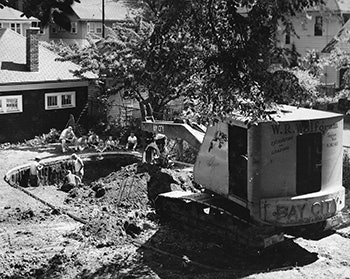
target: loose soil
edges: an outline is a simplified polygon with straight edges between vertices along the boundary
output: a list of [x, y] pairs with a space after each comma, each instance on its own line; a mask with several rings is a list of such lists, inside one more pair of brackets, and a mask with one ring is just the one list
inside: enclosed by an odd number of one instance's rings
[[[10, 187], [4, 181], [0, 181], [0, 278], [281, 278], [350, 278], [350, 229], [346, 226], [318, 240], [297, 238], [260, 253], [238, 245], [233, 247], [218, 240], [209, 239], [204, 235], [189, 233], [174, 224], [165, 224], [160, 222], [153, 208], [153, 201], [158, 193], [173, 190], [199, 191], [192, 182], [193, 174], [190, 169], [177, 169], [149, 170], [135, 163], [116, 170], [111, 170], [98, 179], [87, 183], [66, 193], [58, 190], [57, 186], [44, 186], [27, 189], [34, 194], [82, 219], [80, 223], [67, 216], [54, 211], [20, 191]], [[38, 155], [42, 157], [54, 156], [57, 152], [54, 147], [31, 148], [23, 147], [0, 150], [0, 173], [2, 177], [11, 168], [27, 162]], [[349, 214], [345, 210], [344, 219]]]

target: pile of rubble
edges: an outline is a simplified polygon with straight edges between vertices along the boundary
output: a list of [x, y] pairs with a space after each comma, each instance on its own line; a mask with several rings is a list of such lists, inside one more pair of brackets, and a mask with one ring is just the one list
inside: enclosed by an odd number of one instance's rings
[[106, 177], [101, 178], [90, 185], [85, 185], [81, 187], [72, 189], [68, 194], [65, 202], [77, 216], [83, 219], [87, 223], [69, 235], [73, 238], [87, 241], [99, 247], [120, 244], [127, 240], [124, 236], [128, 235], [134, 238], [138, 235], [142, 236], [154, 232], [158, 227], [158, 222], [154, 211], [153, 204], [156, 197], [159, 193], [167, 192], [173, 190], [178, 190], [199, 191], [193, 186], [192, 179], [192, 175], [190, 170], [184, 170], [160, 169], [155, 167], [142, 165], [136, 163], [127, 166], [116, 172], [112, 172]]

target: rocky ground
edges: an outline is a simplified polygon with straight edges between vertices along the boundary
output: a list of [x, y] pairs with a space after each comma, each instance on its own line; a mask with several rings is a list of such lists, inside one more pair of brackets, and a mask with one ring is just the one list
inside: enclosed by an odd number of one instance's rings
[[[151, 204], [158, 192], [180, 189], [197, 191], [192, 182], [192, 173], [190, 169], [176, 169], [157, 171], [151, 171], [133, 164], [112, 171], [100, 178], [85, 184], [67, 193], [58, 190], [56, 186], [47, 186], [27, 189], [34, 194], [77, 217], [80, 222], [58, 212], [53, 211], [32, 198], [0, 181], [0, 278], [281, 278], [350, 278], [350, 243], [349, 239], [350, 231], [346, 226], [323, 238], [316, 240], [299, 238], [289, 241], [278, 247], [259, 253], [241, 246], [230, 246], [225, 243], [208, 239], [203, 235], [189, 234], [173, 224], [161, 224]], [[1, 177], [11, 168], [26, 162], [38, 155], [44, 157], [56, 155], [54, 147], [36, 148], [23, 147], [19, 148], [11, 147], [0, 151]]]

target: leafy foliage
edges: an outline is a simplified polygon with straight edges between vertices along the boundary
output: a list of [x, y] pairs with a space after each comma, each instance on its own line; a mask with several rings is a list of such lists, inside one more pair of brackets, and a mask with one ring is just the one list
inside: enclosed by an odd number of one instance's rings
[[[180, 0], [176, 1], [166, 0], [128, 0], [130, 5], [142, 4], [150, 24], [141, 21], [139, 28], [127, 28], [123, 26], [116, 30], [110, 32], [106, 39], [102, 39], [88, 48], [65, 57], [77, 61], [83, 66], [83, 70], [91, 70], [98, 73], [101, 79], [105, 77], [117, 78], [129, 96], [135, 96], [142, 100], [146, 91], [155, 112], [160, 112], [169, 101], [181, 96], [201, 100], [201, 111], [211, 116], [225, 116], [229, 113], [238, 110], [255, 119], [267, 116], [263, 113], [277, 102], [299, 104], [314, 94], [310, 85], [304, 77], [304, 84], [299, 84], [300, 78], [315, 74], [311, 71], [297, 72], [299, 71], [275, 72], [271, 71], [272, 62], [284, 55], [284, 50], [276, 47], [274, 39], [276, 27], [280, 22], [290, 27], [290, 17], [301, 12], [307, 7], [320, 4], [323, 0], [294, 0], [286, 1], [264, 0], [259, 1], [251, 0]], [[281, 77], [286, 80], [281, 83]]]
[[350, 87], [350, 54], [346, 51], [336, 47], [330, 53], [330, 54], [322, 58], [319, 63], [323, 67], [329, 66], [333, 67], [337, 70], [340, 71], [344, 71], [344, 73], [342, 77], [342, 85], [345, 89]]
[[[283, 55], [283, 50], [276, 48], [274, 40], [275, 29], [279, 21], [290, 25], [289, 17], [301, 11], [306, 7], [318, 4], [323, 1], [221, 1], [217, 0], [195, 1], [181, 0], [175, 4], [170, 1], [157, 1], [162, 3], [161, 10], [156, 12], [161, 20], [155, 21], [155, 27], [151, 39], [154, 49], [164, 50], [169, 44], [168, 38], [173, 40], [177, 43], [182, 42], [191, 47], [192, 52], [186, 52], [189, 61], [195, 62], [183, 71], [187, 77], [181, 90], [186, 89], [185, 96], [202, 100], [202, 103], [209, 105], [203, 111], [215, 116], [224, 116], [232, 111], [239, 110], [254, 118], [264, 116], [264, 111], [276, 102], [281, 102], [281, 91], [275, 89], [281, 85], [280, 79], [273, 77], [277, 75], [269, 70], [274, 58]], [[301, 88], [297, 86], [298, 78], [292, 78], [292, 73], [288, 72], [283, 75], [293, 80], [288, 102], [298, 103], [303, 99], [308, 98], [308, 94], [301, 94]], [[182, 38], [188, 38], [187, 43]], [[158, 52], [156, 58], [162, 53]]]

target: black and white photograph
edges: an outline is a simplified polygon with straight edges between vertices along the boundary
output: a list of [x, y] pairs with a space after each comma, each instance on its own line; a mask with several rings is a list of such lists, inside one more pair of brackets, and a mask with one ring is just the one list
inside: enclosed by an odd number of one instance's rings
[[306, 279], [350, 279], [350, 88], [350, 0], [0, 0], [0, 279], [119, 279], [141, 278], [164, 279]]

